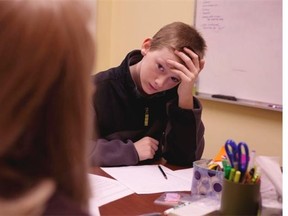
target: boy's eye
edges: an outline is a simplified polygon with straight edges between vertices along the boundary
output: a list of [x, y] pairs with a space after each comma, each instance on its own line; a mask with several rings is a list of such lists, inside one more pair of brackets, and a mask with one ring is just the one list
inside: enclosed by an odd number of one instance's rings
[[180, 82], [180, 80], [179, 79], [175, 77], [171, 77], [171, 80], [176, 83]]
[[164, 71], [164, 67], [160, 64], [157, 64], [157, 66], [160, 71]]

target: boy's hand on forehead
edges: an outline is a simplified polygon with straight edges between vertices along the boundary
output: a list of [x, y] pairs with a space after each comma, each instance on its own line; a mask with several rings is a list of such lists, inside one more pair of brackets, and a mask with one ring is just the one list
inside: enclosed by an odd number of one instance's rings
[[167, 60], [167, 64], [169, 65], [171, 71], [181, 79], [181, 81], [178, 87], [179, 102], [179, 106], [183, 108], [191, 108], [191, 103], [193, 106], [193, 95], [192, 95], [194, 84], [197, 79], [200, 72], [203, 68], [205, 63], [204, 59], [200, 59], [200, 58], [196, 53], [191, 50], [187, 48], [183, 48], [185, 49], [182, 51], [175, 50], [175, 55], [180, 58], [180, 59], [183, 63], [178, 62], [173, 60]]
[[199, 73], [203, 69], [205, 61], [199, 57], [196, 53], [191, 50], [187, 48], [184, 48], [184, 51], [181, 51], [175, 50], [175, 54], [183, 63], [168, 59], [167, 62], [169, 66], [171, 71], [175, 73], [175, 75], [179, 76], [181, 80], [181, 83], [187, 83], [187, 82], [193, 85], [198, 77]]

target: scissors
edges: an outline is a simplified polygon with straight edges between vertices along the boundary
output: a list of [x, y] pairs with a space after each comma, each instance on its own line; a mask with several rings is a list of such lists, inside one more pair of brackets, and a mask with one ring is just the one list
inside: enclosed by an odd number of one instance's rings
[[237, 170], [241, 171], [241, 175], [245, 175], [246, 172], [248, 167], [249, 161], [249, 150], [248, 146], [245, 142], [241, 142], [237, 145], [233, 140], [227, 140], [225, 144], [225, 150], [230, 162], [231, 166]]

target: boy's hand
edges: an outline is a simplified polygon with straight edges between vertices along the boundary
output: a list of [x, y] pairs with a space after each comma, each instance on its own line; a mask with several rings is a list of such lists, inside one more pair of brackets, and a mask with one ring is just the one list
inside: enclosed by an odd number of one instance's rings
[[150, 137], [146, 136], [134, 143], [134, 145], [138, 154], [139, 158], [140, 161], [148, 159], [152, 159], [154, 157], [156, 150], [157, 152], [159, 142], [156, 140]]
[[179, 100], [178, 104], [180, 108], [187, 109], [193, 109], [194, 104], [193, 103], [193, 91], [194, 85], [197, 79], [200, 72], [203, 68], [205, 63], [205, 59], [200, 59], [198, 55], [191, 50], [187, 48], [184, 48], [184, 52], [179, 51], [177, 50], [175, 51], [175, 55], [179, 57], [184, 63], [184, 64], [171, 60], [167, 60], [172, 72], [173, 72], [180, 77], [181, 81], [178, 87], [178, 92]]

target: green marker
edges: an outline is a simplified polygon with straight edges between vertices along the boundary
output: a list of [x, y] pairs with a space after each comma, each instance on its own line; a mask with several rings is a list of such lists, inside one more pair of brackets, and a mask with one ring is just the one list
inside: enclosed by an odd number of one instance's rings
[[230, 173], [232, 167], [230, 165], [226, 165], [228, 166], [224, 167], [224, 175], [226, 179], [229, 179]]
[[222, 162], [223, 169], [224, 168], [228, 166], [228, 162], [227, 159], [223, 159]]

